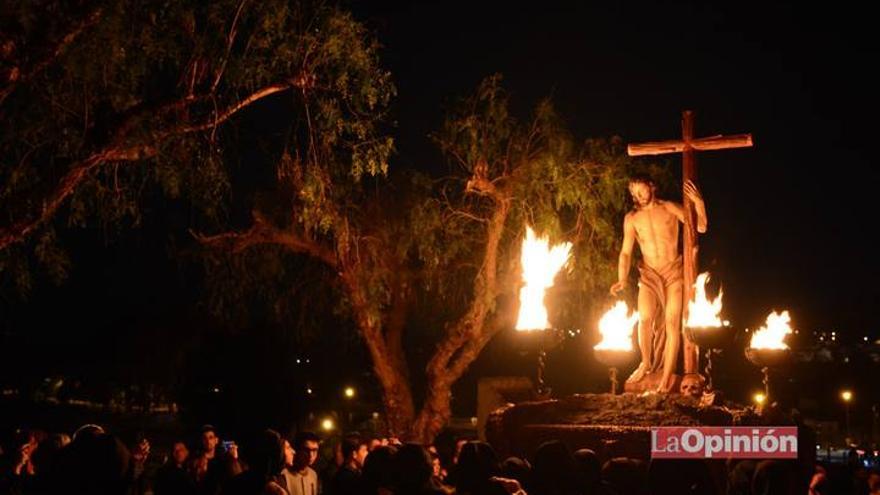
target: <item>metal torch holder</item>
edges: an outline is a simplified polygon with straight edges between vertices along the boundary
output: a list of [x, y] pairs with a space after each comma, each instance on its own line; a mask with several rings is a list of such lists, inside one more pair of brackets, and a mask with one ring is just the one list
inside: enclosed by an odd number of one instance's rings
[[731, 347], [734, 342], [736, 334], [736, 328], [725, 325], [716, 327], [695, 327], [685, 326], [685, 331], [686, 335], [690, 341], [695, 343], [699, 348], [705, 350], [705, 356], [706, 364], [704, 369], [704, 373], [706, 378], [706, 389], [710, 391], [714, 389], [713, 380], [713, 358], [722, 352], [723, 349]]
[[545, 378], [545, 369], [547, 358], [547, 352], [557, 346], [563, 339], [563, 331], [553, 328], [533, 330], [527, 330], [517, 331], [521, 334], [517, 336], [522, 345], [535, 352], [536, 356], [536, 362], [535, 393], [540, 398], [549, 397], [551, 393], [551, 389], [546, 385]]
[[792, 355], [790, 349], [768, 349], [745, 347], [745, 356], [751, 363], [760, 368], [763, 375], [764, 394], [769, 404], [770, 401], [770, 371], [784, 367], [789, 365], [792, 359]]

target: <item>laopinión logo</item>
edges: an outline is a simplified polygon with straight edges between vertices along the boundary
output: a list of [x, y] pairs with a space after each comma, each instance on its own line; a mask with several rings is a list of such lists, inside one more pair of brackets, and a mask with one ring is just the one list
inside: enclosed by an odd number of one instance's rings
[[797, 458], [798, 447], [797, 427], [653, 427], [651, 433], [651, 458], [685, 459], [690, 458], [743, 458], [786, 459]]

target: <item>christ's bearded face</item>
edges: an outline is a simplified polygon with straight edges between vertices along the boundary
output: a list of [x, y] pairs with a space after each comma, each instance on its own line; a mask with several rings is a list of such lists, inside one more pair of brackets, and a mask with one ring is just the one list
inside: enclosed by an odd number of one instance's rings
[[642, 182], [634, 182], [629, 184], [629, 191], [637, 207], [643, 207], [653, 203], [655, 189], [653, 185]]

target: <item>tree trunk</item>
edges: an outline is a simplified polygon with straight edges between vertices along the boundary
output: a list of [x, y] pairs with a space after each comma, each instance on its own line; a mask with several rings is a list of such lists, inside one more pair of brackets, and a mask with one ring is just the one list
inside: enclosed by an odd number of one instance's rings
[[437, 435], [448, 422], [451, 417], [451, 387], [454, 381], [445, 378], [429, 380], [426, 391], [425, 401], [417, 417], [413, 423], [409, 435], [412, 440], [428, 445], [432, 444]]
[[476, 279], [471, 306], [465, 315], [448, 329], [446, 336], [439, 344], [426, 369], [428, 382], [425, 401], [412, 427], [411, 437], [427, 445], [431, 443], [451, 417], [451, 387], [461, 376], [500, 327], [500, 325], [486, 325], [486, 320], [495, 303], [498, 292], [497, 283], [498, 251], [505, 224], [511, 207], [510, 201], [505, 191], [493, 190], [496, 206], [487, 229], [486, 245], [481, 269]]
[[428, 382], [425, 401], [413, 424], [410, 436], [415, 440], [427, 445], [431, 444], [451, 417], [451, 387], [458, 380], [480, 353], [485, 346], [503, 326], [492, 323], [484, 323], [479, 336], [467, 342], [443, 374], [432, 374]]
[[375, 374], [381, 386], [387, 425], [390, 434], [399, 437], [406, 437], [415, 416], [415, 409], [405, 364], [400, 346], [396, 344], [389, 346], [382, 331], [381, 319], [371, 314], [368, 300], [355, 276], [349, 270], [342, 275], [350, 296], [356, 322], [369, 351]]
[[393, 366], [387, 361], [387, 357], [381, 354], [381, 350], [371, 342], [367, 342], [373, 362], [373, 368], [382, 388], [383, 403], [386, 414], [387, 427], [390, 435], [407, 439], [410, 426], [414, 423], [415, 411], [410, 384], [403, 371]]

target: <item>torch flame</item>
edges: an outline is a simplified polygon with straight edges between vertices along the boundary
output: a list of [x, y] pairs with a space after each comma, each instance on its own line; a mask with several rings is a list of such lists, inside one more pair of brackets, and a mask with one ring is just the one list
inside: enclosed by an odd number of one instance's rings
[[548, 238], [537, 238], [531, 228], [527, 226], [526, 235], [523, 241], [521, 259], [523, 278], [525, 285], [520, 291], [520, 307], [516, 330], [541, 330], [550, 328], [547, 312], [544, 302], [545, 291], [552, 286], [557, 273], [567, 262], [570, 256], [572, 244], [567, 242], [550, 247]]
[[717, 297], [711, 301], [707, 297], [705, 287], [709, 279], [709, 273], [707, 272], [699, 275], [695, 283], [694, 290], [694, 299], [688, 303], [688, 318], [686, 326], [691, 328], [700, 327], [719, 327], [723, 325], [720, 315], [722, 308], [722, 298], [723, 292], [719, 290]]
[[791, 319], [788, 311], [784, 311], [780, 314], [773, 311], [767, 318], [765, 326], [757, 330], [753, 335], [750, 344], [750, 348], [783, 349], [787, 349], [788, 345], [783, 342], [786, 335], [793, 333], [790, 324]]
[[599, 321], [599, 330], [602, 336], [601, 342], [594, 347], [594, 349], [623, 350], [632, 350], [632, 333], [634, 326], [639, 322], [639, 316], [638, 312], [634, 311], [628, 316], [629, 310], [625, 301], [618, 301], [615, 306], [605, 313]]

